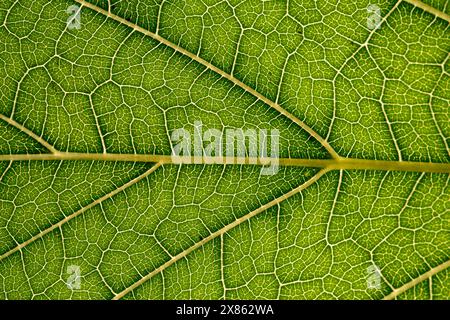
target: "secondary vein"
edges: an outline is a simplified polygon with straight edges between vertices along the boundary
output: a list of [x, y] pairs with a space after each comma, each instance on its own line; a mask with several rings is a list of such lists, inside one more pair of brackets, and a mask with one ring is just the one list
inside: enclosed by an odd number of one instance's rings
[[314, 130], [305, 123], [273, 101], [269, 99], [241, 81], [198, 56], [158, 35], [131, 22], [121, 17], [107, 11], [84, 0], [74, 0], [79, 3], [79, 4], [104, 15], [139, 32], [148, 36], [184, 55], [190, 58], [232, 82], [268, 105], [298, 125], [310, 135], [320, 142], [324, 148], [328, 151], [333, 158], [338, 158], [339, 156], [330, 144]]
[[205, 244], [216, 238], [221, 236], [235, 227], [264, 211], [278, 204], [296, 194], [305, 189], [320, 179], [329, 170], [323, 169], [317, 173], [304, 183], [279, 197], [267, 203], [255, 210], [237, 219], [231, 223], [212, 233], [207, 237], [198, 242], [192, 246], [181, 252], [168, 261], [125, 289], [114, 297], [113, 300], [119, 300], [127, 294], [147, 281], [155, 275], [161, 272], [189, 254], [196, 249], [201, 247]]
[[[450, 267], [450, 260], [447, 261], [433, 268], [421, 275], [400, 287], [389, 294], [382, 299], [387, 300], [395, 299], [395, 298], [409, 289], [426, 280], [429, 279], [436, 274]], [[430, 294], [431, 296], [431, 292], [430, 290]]]
[[6, 252], [0, 256], [0, 261], [1, 261], [11, 255], [25, 247], [31, 243], [39, 239], [70, 221], [79, 216], [83, 213], [110, 198], [123, 191], [133, 185], [137, 183], [148, 176], [160, 167], [162, 163], [157, 163], [148, 170], [142, 174], [126, 183], [118, 188], [105, 195], [90, 203], [84, 207], [75, 212], [61, 220], [57, 223], [40, 232], [29, 239]]

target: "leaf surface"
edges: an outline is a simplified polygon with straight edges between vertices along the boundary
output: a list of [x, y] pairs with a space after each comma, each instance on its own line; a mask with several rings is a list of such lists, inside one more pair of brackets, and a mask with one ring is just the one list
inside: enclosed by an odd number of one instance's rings
[[[450, 239], [450, 124], [450, 22], [448, 1], [380, 1], [380, 28], [370, 29], [367, 24], [369, 1], [225, 1], [7, 0], [0, 3], [0, 283], [0, 299], [402, 299], [450, 299], [448, 275]], [[191, 132], [198, 121], [206, 129], [279, 130], [280, 171], [273, 175], [260, 175], [263, 163], [248, 156], [209, 163], [193, 156], [188, 163], [176, 164], [170, 156], [173, 148], [171, 132], [182, 127]], [[76, 5], [81, 17], [80, 28], [69, 28], [67, 8]], [[67, 285], [71, 266], [79, 267], [81, 284], [76, 290]], [[377, 269], [377, 287], [369, 285], [371, 268]]]

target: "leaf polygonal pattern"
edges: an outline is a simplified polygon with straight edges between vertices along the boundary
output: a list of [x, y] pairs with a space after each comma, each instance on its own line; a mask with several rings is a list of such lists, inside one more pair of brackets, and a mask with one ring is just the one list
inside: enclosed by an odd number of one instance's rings
[[[450, 197], [450, 71], [449, 2], [437, 0], [417, 1], [265, 1], [241, 0], [207, 1], [5, 0], [0, 5], [0, 299], [449, 299]], [[190, 132], [199, 121], [205, 129], [278, 130], [280, 166], [275, 175], [261, 175], [262, 163], [201, 162], [173, 163], [171, 132], [183, 128]], [[380, 12], [379, 28], [368, 27], [368, 6], [375, 4]], [[80, 271], [80, 287], [72, 288], [67, 282], [73, 265]], [[81, 18], [79, 28], [69, 28], [69, 7]], [[378, 285], [371, 287], [369, 270], [376, 270]]]

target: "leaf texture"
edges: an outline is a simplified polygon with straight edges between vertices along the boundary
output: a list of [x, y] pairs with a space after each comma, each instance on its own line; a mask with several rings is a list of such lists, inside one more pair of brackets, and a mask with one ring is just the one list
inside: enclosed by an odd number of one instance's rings
[[[117, 0], [8, 0], [0, 2], [0, 299], [449, 299], [450, 233], [450, 53], [449, 1], [324, 1], [302, 0], [278, 1], [228, 0], [221, 1]], [[182, 127], [191, 132], [198, 121], [206, 128], [279, 131], [279, 169], [275, 175], [261, 175], [262, 163], [247, 155], [208, 163], [205, 159], [193, 157], [185, 164], [173, 163], [171, 132]], [[368, 6], [375, 3], [381, 12], [379, 28], [368, 28]], [[80, 287], [74, 290], [67, 283], [71, 265], [80, 268]], [[79, 8], [80, 28], [69, 28], [67, 7]], [[370, 267], [376, 267], [379, 285], [368, 286]]]

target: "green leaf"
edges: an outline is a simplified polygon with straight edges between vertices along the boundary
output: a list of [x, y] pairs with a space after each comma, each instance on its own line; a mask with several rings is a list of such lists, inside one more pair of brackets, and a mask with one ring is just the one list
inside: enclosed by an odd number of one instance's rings
[[[0, 299], [441, 299], [449, 299], [450, 195], [450, 21], [448, 1], [325, 1], [305, 0], [279, 1], [231, 1], [7, 0], [0, 2]], [[175, 143], [171, 135], [182, 128], [195, 137], [198, 122], [204, 129], [279, 132], [278, 152], [279, 168], [272, 174], [262, 174], [269, 158], [237, 153], [238, 146], [232, 145], [233, 155], [205, 157], [193, 153], [180, 165], [172, 155]]]

